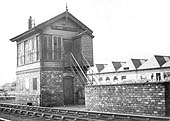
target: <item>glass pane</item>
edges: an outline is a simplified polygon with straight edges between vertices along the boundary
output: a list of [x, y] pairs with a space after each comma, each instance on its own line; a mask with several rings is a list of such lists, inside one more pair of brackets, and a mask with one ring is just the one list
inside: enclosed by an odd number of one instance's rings
[[37, 78], [33, 78], [33, 90], [37, 90]]

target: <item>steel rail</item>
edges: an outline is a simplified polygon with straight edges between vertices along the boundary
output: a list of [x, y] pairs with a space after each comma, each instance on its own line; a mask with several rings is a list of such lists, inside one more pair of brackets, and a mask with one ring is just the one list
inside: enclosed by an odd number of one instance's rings
[[56, 120], [61, 120], [68, 121], [66, 120], [72, 121], [70, 120], [79, 121], [113, 121], [119, 119], [130, 121], [132, 120], [135, 121], [170, 121], [170, 117], [149, 116], [141, 115], [128, 114], [114, 113], [103, 112], [87, 111], [72, 110], [64, 109], [51, 108], [47, 107], [31, 106], [26, 105], [10, 104], [1, 103], [0, 106], [0, 111], [9, 113], [13, 114], [17, 114], [21, 115], [37, 117], [46, 118]]
[[0, 118], [0, 121], [12, 121], [4, 118]]

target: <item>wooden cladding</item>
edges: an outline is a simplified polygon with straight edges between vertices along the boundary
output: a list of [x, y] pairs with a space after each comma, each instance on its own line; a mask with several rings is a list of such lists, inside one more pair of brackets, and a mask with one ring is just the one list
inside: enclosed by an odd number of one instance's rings
[[45, 60], [50, 60], [48, 61], [57, 60], [61, 60], [62, 58], [62, 38], [54, 35], [49, 35], [45, 34], [47, 35], [43, 35], [42, 48], [42, 59]]
[[51, 29], [55, 30], [59, 30], [68, 31], [78, 32], [78, 29], [76, 28], [63, 26], [51, 26]]

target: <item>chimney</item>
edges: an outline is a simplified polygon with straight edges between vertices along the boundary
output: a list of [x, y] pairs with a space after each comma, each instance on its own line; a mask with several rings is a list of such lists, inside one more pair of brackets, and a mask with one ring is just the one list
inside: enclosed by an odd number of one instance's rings
[[30, 15], [28, 22], [28, 28], [29, 30], [32, 29], [32, 17]]

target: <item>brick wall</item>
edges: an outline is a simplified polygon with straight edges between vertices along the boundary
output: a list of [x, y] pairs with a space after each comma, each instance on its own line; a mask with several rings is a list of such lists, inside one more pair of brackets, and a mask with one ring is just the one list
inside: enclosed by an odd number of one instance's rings
[[98, 111], [111, 112], [120, 113], [141, 114], [147, 115], [162, 116], [170, 116], [170, 89], [170, 82], [163, 82], [159, 83], [141, 83], [129, 84], [105, 85], [87, 86], [85, 90], [85, 101], [87, 109], [94, 111]]

